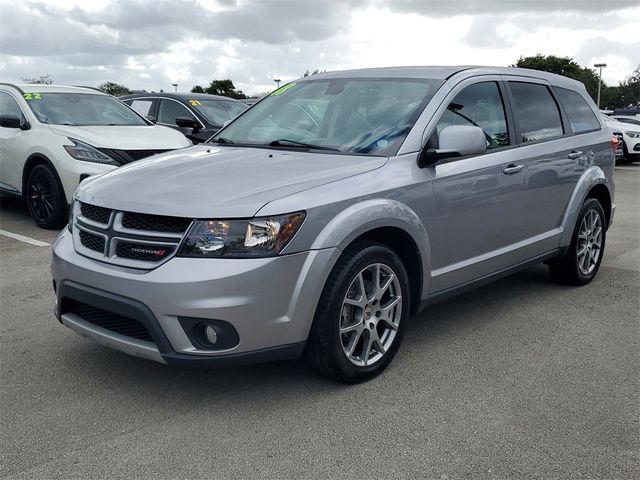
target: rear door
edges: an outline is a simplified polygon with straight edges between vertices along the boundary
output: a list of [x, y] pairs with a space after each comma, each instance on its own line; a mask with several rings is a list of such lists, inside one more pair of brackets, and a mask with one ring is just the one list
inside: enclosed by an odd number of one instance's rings
[[[520, 200], [528, 206], [527, 215], [519, 220], [517, 227], [524, 237], [537, 240], [531, 244], [531, 254], [536, 255], [548, 251], [550, 246], [556, 246], [560, 239], [562, 220], [578, 180], [589, 162], [593, 162], [594, 156], [593, 148], [583, 142], [584, 138], [574, 134], [568, 118], [550, 85], [546, 81], [513, 77], [506, 81], [514, 115], [516, 137], [525, 160], [525, 191]], [[578, 119], [576, 125], [578, 129], [590, 128], [588, 120], [585, 128]], [[596, 119], [596, 130], [601, 128]], [[554, 240], [553, 245], [549, 244], [549, 240]]]

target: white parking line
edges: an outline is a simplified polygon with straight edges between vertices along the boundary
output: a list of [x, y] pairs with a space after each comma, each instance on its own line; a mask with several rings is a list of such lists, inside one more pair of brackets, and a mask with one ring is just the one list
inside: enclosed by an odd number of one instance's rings
[[20, 241], [24, 243], [30, 244], [32, 245], [41, 247], [50, 246], [50, 244], [45, 242], [28, 237], [18, 234], [10, 232], [0, 229], [0, 235]]

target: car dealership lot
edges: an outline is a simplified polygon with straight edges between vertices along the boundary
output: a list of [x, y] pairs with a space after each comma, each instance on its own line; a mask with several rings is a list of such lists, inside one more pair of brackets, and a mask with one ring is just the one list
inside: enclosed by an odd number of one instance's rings
[[[68, 478], [153, 476], [171, 478], [300, 478], [304, 477], [353, 478], [366, 474], [373, 478], [460, 478], [551, 477], [630, 478], [639, 476], [639, 396], [640, 165], [616, 168], [616, 219], [608, 237], [605, 257], [599, 276], [587, 287], [573, 288], [552, 284], [546, 267], [540, 266], [431, 307], [410, 322], [403, 346], [387, 372], [365, 384], [345, 387], [320, 377], [302, 363], [279, 363], [220, 370], [172, 368], [134, 358], [99, 346], [62, 327], [52, 315], [54, 299], [49, 271], [50, 247], [27, 244], [0, 234], [1, 337], [0, 342], [2, 455], [0, 475], [7, 478]], [[56, 233], [36, 229], [18, 201], [2, 198], [1, 230], [51, 243]]]

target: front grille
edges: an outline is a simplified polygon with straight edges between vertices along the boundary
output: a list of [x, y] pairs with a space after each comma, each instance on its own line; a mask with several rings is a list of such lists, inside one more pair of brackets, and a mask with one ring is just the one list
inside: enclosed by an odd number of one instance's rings
[[149, 342], [154, 342], [148, 330], [142, 323], [135, 319], [104, 310], [78, 301], [66, 298], [64, 301], [65, 308], [63, 313], [72, 313], [78, 316], [85, 321], [97, 326], [122, 335]]
[[105, 248], [105, 238], [101, 236], [90, 233], [84, 230], [79, 230], [79, 234], [81, 243], [85, 248], [98, 252], [103, 253]]
[[168, 233], [184, 233], [191, 223], [191, 219], [184, 218], [126, 212], [123, 217], [122, 224], [125, 228], [138, 230]]
[[174, 248], [169, 246], [162, 246], [125, 242], [119, 241], [116, 248], [116, 254], [118, 257], [144, 261], [161, 261], [172, 253], [173, 253]]
[[171, 149], [157, 149], [135, 150], [121, 150], [113, 149], [99, 148], [99, 150], [117, 162], [122, 165], [146, 158], [151, 156], [169, 151]]
[[112, 210], [107, 208], [100, 207], [85, 203], [81, 203], [81, 215], [86, 218], [92, 221], [103, 224], [108, 224]]
[[134, 160], [138, 160], [152, 156], [161, 153], [168, 151], [169, 150], [164, 149], [160, 150], [125, 150], [124, 153], [125, 153]]

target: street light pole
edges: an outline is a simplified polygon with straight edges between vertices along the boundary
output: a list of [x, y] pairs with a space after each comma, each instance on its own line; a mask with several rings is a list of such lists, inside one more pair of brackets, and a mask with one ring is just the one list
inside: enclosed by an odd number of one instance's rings
[[599, 64], [594, 64], [595, 67], [600, 69], [599, 70], [598, 93], [597, 96], [597, 106], [599, 110], [600, 108], [601, 89], [602, 79], [602, 68], [606, 67], [608, 65], [605, 63], [597, 63]]
[[273, 81], [277, 84], [277, 88], [281, 87], [280, 86], [281, 79], [273, 79]]
[[177, 93], [177, 89], [178, 85], [177, 83], [172, 83], [172, 85], [175, 89], [176, 94]]

